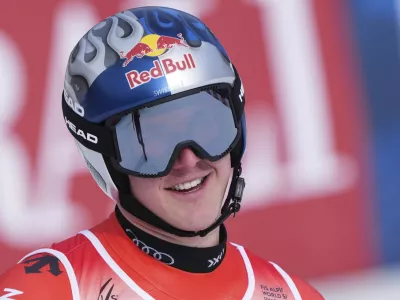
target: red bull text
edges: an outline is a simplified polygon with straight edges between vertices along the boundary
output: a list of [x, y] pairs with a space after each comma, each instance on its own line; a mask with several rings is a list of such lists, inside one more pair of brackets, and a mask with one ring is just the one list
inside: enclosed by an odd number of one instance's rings
[[183, 60], [174, 60], [169, 58], [158, 60], [154, 60], [153, 63], [154, 67], [153, 67], [148, 71], [144, 71], [138, 72], [137, 70], [133, 70], [125, 74], [131, 90], [141, 85], [150, 81], [150, 80], [159, 78], [171, 73], [183, 71], [196, 68], [196, 65], [193, 58], [190, 53], [185, 55], [184, 53]]

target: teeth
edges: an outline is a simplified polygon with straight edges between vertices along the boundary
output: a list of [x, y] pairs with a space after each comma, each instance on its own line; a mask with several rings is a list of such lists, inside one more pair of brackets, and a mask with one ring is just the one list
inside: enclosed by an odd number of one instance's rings
[[176, 185], [173, 187], [172, 188], [172, 189], [177, 190], [187, 190], [191, 188], [195, 187], [201, 184], [203, 181], [205, 177], [201, 178], [199, 178], [194, 180], [190, 182], [187, 182]]

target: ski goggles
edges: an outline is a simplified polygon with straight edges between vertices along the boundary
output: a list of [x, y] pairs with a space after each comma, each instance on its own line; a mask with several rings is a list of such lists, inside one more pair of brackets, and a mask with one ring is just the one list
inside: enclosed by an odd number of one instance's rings
[[[172, 167], [181, 150], [188, 147], [200, 158], [215, 161], [221, 158], [233, 149], [239, 139], [241, 134], [229, 94], [229, 90], [220, 89], [216, 91], [211, 89], [197, 91], [190, 94], [172, 96], [111, 118], [106, 122], [106, 126], [110, 133], [96, 132], [97, 141], [96, 146], [74, 135], [78, 140], [91, 149], [111, 157], [111, 164], [118, 170], [126, 174], [148, 177], [158, 177], [167, 175]], [[94, 127], [90, 131], [95, 132]], [[64, 102], [63, 106], [67, 106]]]

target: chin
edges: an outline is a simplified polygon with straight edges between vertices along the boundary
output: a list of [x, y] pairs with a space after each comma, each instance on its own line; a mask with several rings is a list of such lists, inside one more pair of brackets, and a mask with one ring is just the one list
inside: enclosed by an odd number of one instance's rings
[[175, 222], [175, 225], [171, 224], [172, 225], [182, 230], [191, 231], [197, 231], [206, 229], [215, 222], [217, 218], [210, 218], [210, 216], [207, 217], [209, 218], [202, 218], [199, 216], [194, 217], [196, 218], [191, 218], [189, 219], [183, 218], [178, 221], [180, 222]]
[[[221, 205], [222, 205], [221, 201], [216, 201], [222, 197], [220, 196], [210, 195], [210, 193], [206, 193], [203, 197], [195, 202], [181, 202], [177, 204], [172, 205], [168, 205], [168, 213], [163, 215], [168, 216], [166, 221], [176, 228], [187, 231], [197, 231], [206, 229], [216, 221], [220, 215]], [[173, 207], [175, 209], [170, 209]]]

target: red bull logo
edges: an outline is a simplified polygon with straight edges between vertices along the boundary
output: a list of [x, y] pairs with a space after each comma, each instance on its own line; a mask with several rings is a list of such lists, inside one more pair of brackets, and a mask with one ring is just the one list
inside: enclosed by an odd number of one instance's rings
[[158, 56], [164, 53], [167, 49], [171, 49], [172, 47], [179, 46], [188, 47], [188, 46], [181, 33], [179, 33], [178, 38], [167, 36], [162, 36], [155, 34], [150, 34], [143, 37], [138, 44], [137, 44], [131, 49], [125, 53], [123, 51], [119, 52], [120, 58], [125, 60], [122, 67], [126, 67], [135, 57], [140, 58], [147, 56]]
[[159, 78], [172, 73], [184, 71], [190, 69], [197, 68], [194, 60], [192, 54], [188, 53], [183, 55], [183, 60], [175, 60], [168, 58], [153, 61], [153, 67], [149, 71], [145, 71], [139, 72], [137, 70], [133, 70], [125, 74], [130, 87], [132, 89], [150, 81], [150, 80]]

